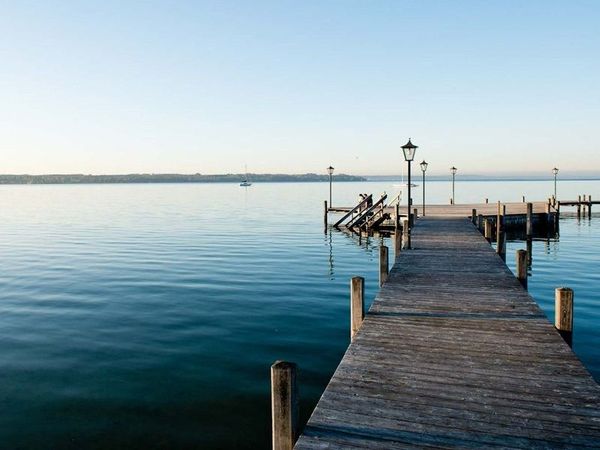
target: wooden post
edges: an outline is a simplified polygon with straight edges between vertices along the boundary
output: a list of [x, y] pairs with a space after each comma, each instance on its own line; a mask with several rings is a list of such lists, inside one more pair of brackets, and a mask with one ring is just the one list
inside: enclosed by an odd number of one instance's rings
[[389, 255], [388, 247], [382, 245], [379, 249], [379, 280], [380, 288], [387, 281], [389, 270], [389, 258], [388, 253]]
[[351, 323], [351, 340], [352, 340], [362, 324], [364, 317], [364, 277], [353, 277], [351, 280], [351, 303], [350, 307]]
[[556, 288], [555, 293], [555, 327], [568, 345], [572, 347], [573, 317], [573, 306], [574, 294], [572, 289], [565, 287]]
[[577, 213], [577, 218], [580, 219], [581, 217], [581, 195], [578, 196]]
[[488, 219], [484, 219], [484, 236], [488, 242], [491, 242], [492, 238], [492, 222], [489, 220]]
[[328, 203], [326, 199], [324, 202], [324, 224], [325, 230], [327, 230], [328, 222]]
[[531, 268], [532, 266], [532, 249], [533, 251], [532, 244], [532, 238], [527, 238], [526, 241], [527, 261], [528, 268]]
[[297, 438], [298, 404], [298, 399], [296, 379], [297, 366], [293, 363], [284, 361], [276, 361], [271, 367], [271, 395], [272, 417], [272, 450], [292, 450]]
[[533, 220], [532, 216], [533, 212], [533, 204], [531, 203], [527, 203], [526, 228], [526, 236], [530, 238], [533, 234], [533, 225], [532, 220]]
[[477, 219], [477, 210], [474, 208], [473, 207], [472, 212], [471, 219], [473, 224], [476, 225]]
[[397, 258], [399, 255], [401, 251], [402, 243], [402, 235], [399, 231], [399, 229], [397, 229], [394, 235], [395, 241], [395, 257]]
[[525, 203], [525, 197], [523, 194], [522, 198], [522, 202]]
[[502, 230], [499, 236], [497, 236], [497, 250], [496, 248], [498, 255], [503, 259], [501, 260], [506, 261], [506, 233]]
[[397, 232], [400, 227], [400, 206], [398, 202], [395, 206], [395, 231]]
[[591, 214], [592, 206], [592, 199], [591, 195], [588, 195], [588, 218], [591, 219], [591, 218], [592, 212]]
[[489, 199], [487, 198], [485, 198], [485, 203], [488, 204], [489, 203]]
[[501, 204], [498, 200], [497, 220], [496, 229], [496, 233], [497, 245], [496, 252], [500, 255], [503, 260], [505, 260], [505, 237], [503, 229], [503, 222], [504, 216], [506, 212], [506, 206]]
[[484, 231], [484, 216], [481, 214], [479, 214], [478, 217], [478, 228], [480, 231]]
[[414, 224], [418, 218], [418, 210], [419, 209], [415, 208], [413, 210], [413, 223], [412, 221], [413, 225], [414, 225]]
[[404, 247], [407, 248], [408, 248], [408, 244], [409, 234], [410, 233], [409, 228], [409, 221], [405, 219], [404, 221], [403, 219], [403, 236], [402, 238]]
[[501, 217], [502, 209], [501, 203], [499, 200], [497, 203], [497, 211], [496, 230], [496, 237], [500, 234], [502, 226], [502, 215]]
[[516, 266], [517, 278], [523, 287], [527, 290], [528, 275], [527, 266], [527, 262], [528, 258], [526, 250], [521, 249], [516, 251]]
[[585, 193], [583, 196], [582, 213], [582, 214], [585, 218], [586, 212], [587, 200], [587, 196]]

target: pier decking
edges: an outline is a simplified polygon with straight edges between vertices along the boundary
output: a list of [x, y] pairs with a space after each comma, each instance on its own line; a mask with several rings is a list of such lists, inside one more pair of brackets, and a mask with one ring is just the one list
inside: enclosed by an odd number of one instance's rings
[[295, 449], [436, 448], [458, 447], [467, 448], [509, 447], [514, 448], [600, 447], [600, 388], [547, 319], [545, 315], [474, 226], [464, 217], [433, 217], [434, 210], [432, 216], [419, 219], [413, 231], [412, 250], [403, 250], [331, 380], [296, 445]]

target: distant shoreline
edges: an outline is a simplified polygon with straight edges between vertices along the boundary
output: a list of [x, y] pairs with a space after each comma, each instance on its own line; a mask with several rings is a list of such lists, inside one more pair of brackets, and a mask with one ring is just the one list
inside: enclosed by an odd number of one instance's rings
[[[205, 175], [199, 174], [140, 174], [106, 175], [61, 174], [31, 175], [0, 175], [0, 185], [46, 185], [69, 184], [119, 184], [182, 183], [231, 183], [238, 184], [246, 178], [244, 174]], [[248, 174], [248, 178], [251, 183], [258, 183], [329, 182], [329, 176], [311, 173], [306, 174]], [[456, 182], [544, 182], [553, 181], [553, 177], [533, 176], [505, 176], [463, 175], [456, 177]], [[398, 183], [402, 181], [402, 176], [357, 176], [340, 174], [333, 176], [333, 182], [391, 182]], [[566, 176], [562, 177], [557, 181], [600, 181], [600, 176]], [[451, 176], [435, 175], [427, 176], [427, 182], [444, 182], [451, 181]], [[414, 179], [415, 183], [420, 181], [421, 177], [419, 176]]]
[[[60, 174], [50, 174], [46, 175], [0, 175], [0, 184], [9, 185], [54, 184], [88, 184], [143, 183], [239, 183], [245, 179], [247, 175], [241, 174], [207, 175], [197, 174], [186, 175], [182, 174], [142, 174], [108, 175]], [[268, 182], [316, 182], [329, 181], [329, 175], [322, 175], [310, 173], [293, 175], [285, 174], [248, 174], [248, 180], [253, 183]], [[353, 182], [368, 181], [365, 177], [340, 174], [332, 176], [335, 182]]]

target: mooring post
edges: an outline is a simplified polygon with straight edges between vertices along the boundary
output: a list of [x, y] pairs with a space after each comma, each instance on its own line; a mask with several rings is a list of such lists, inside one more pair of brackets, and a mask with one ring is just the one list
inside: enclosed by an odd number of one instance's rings
[[395, 252], [396, 259], [399, 255], [401, 251], [402, 243], [402, 235], [399, 231], [399, 229], [397, 229], [394, 235], [395, 247], [394, 246]]
[[414, 224], [418, 218], [418, 210], [419, 209], [415, 208], [413, 210], [413, 226]]
[[326, 199], [324, 202], [324, 224], [325, 230], [327, 230], [328, 222], [328, 203]]
[[527, 290], [528, 278], [527, 261], [528, 259], [526, 250], [521, 249], [516, 251], [516, 266], [517, 278], [523, 287]]
[[502, 226], [501, 220], [502, 218], [501, 214], [502, 212], [502, 206], [500, 201], [498, 201], [497, 204], [497, 211], [496, 230], [496, 235], [497, 237], [500, 233]]
[[492, 224], [491, 220], [485, 219], [484, 220], [484, 235], [485, 239], [489, 242], [491, 242], [492, 238]]
[[407, 219], [403, 220], [403, 236], [402, 238], [404, 247], [409, 249], [409, 241], [410, 233], [409, 226], [409, 222]]
[[489, 199], [487, 198], [485, 198], [485, 203], [488, 204], [489, 203]]
[[382, 245], [379, 249], [379, 282], [380, 288], [387, 281], [389, 270], [389, 254], [388, 247]]
[[272, 450], [292, 450], [298, 435], [297, 425], [298, 421], [298, 396], [296, 380], [297, 365], [294, 363], [283, 361], [276, 361], [271, 367], [271, 395], [272, 417]]
[[522, 202], [525, 203], [525, 197], [523, 194], [522, 198]]
[[364, 317], [364, 277], [353, 277], [351, 280], [351, 303], [350, 307], [351, 323], [351, 340], [353, 340], [363, 321]]
[[496, 251], [499, 256], [505, 261], [506, 256], [505, 251], [505, 245], [506, 237], [504, 231], [504, 217], [506, 214], [506, 205], [502, 205], [498, 202], [497, 228], [496, 230], [497, 234], [497, 246]]
[[532, 238], [527, 238], [526, 241], [527, 261], [528, 268], [531, 268], [532, 266], [532, 249], [533, 251], [532, 244]]
[[533, 234], [533, 204], [531, 203], [527, 203], [526, 224], [526, 236], [530, 238]]
[[546, 207], [546, 227], [548, 227], [549, 228], [552, 223], [553, 225], [553, 216], [552, 211], [551, 200], [549, 199], [547, 204]]
[[471, 218], [473, 225], [476, 225], [477, 221], [477, 211], [474, 207], [472, 210]]
[[481, 231], [479, 232], [484, 231], [484, 218], [483, 214], [479, 214], [478, 217], [478, 229]]
[[572, 347], [573, 317], [573, 309], [574, 293], [572, 289], [565, 287], [561, 287], [555, 289], [555, 327], [568, 345]]

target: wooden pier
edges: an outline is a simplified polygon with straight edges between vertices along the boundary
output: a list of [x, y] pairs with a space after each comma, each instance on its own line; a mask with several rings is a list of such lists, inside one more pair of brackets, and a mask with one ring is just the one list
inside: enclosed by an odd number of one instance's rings
[[[410, 217], [406, 207], [399, 207], [399, 196], [394, 197], [390, 202], [386, 203], [387, 196], [384, 192], [379, 199], [375, 200], [373, 195], [361, 194], [359, 201], [354, 207], [340, 207], [330, 208], [325, 201], [324, 222], [326, 233], [329, 225], [328, 215], [332, 212], [343, 213], [341, 217], [334, 220], [333, 227], [337, 229], [347, 229], [356, 233], [393, 232], [402, 227], [403, 220], [409, 217], [409, 222], [413, 223], [415, 217], [430, 216], [465, 217], [475, 215], [481, 218], [479, 225], [483, 231], [483, 219], [495, 221], [497, 216], [499, 205], [495, 203], [436, 205], [427, 205], [424, 211], [420, 205], [411, 205]], [[542, 231], [546, 235], [557, 231], [560, 212], [560, 205], [553, 198], [549, 198], [547, 202], [524, 202], [502, 203], [501, 208], [504, 225], [506, 231], [524, 230], [527, 223], [529, 227]], [[588, 208], [591, 215], [591, 202]], [[578, 207], [578, 215], [582, 208]]]
[[428, 216], [418, 220], [412, 232], [412, 249], [402, 251], [350, 345], [295, 446], [299, 450], [317, 449], [478, 448], [600, 448], [600, 388], [535, 302], [476, 228], [463, 211], [454, 215], [455, 205], [439, 211], [428, 206]]

